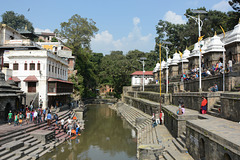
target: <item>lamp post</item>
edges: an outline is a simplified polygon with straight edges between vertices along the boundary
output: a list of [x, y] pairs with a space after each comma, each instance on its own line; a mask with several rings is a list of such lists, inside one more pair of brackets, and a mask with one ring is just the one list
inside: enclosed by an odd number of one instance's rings
[[144, 71], [145, 73], [144, 68], [145, 64], [144, 60], [148, 59], [145, 57], [141, 57], [139, 61], [143, 64], [143, 92], [144, 90], [144, 82], [145, 84], [144, 75]]
[[[188, 15], [185, 16], [187, 16], [195, 20], [195, 21], [198, 25], [199, 39], [201, 36], [201, 32], [203, 24], [203, 21], [200, 20], [200, 14], [206, 14], [207, 12], [203, 10], [192, 10], [193, 13], [197, 13], [198, 14], [198, 18]], [[198, 40], [199, 52], [199, 91], [202, 91], [201, 80], [202, 82], [201, 78], [202, 80], [201, 71], [201, 55], [202, 55], [201, 53], [200, 40]]]
[[171, 45], [173, 43], [169, 42], [164, 42], [162, 43], [166, 45], [167, 46], [162, 46], [166, 51], [166, 67], [167, 65], [166, 70], [166, 93], [168, 93], [168, 56], [169, 50], [168, 45]]

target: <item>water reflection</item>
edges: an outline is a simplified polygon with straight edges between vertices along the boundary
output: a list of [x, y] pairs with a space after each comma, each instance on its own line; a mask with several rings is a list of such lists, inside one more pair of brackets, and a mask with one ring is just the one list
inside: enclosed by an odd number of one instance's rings
[[116, 115], [116, 112], [110, 109], [105, 105], [90, 105], [86, 117], [85, 121], [86, 125], [84, 132], [80, 136], [75, 139], [70, 139], [65, 143], [57, 148], [52, 152], [48, 154], [40, 159], [50, 159], [48, 160], [57, 159], [66, 159], [73, 160], [77, 159], [82, 160], [106, 160], [110, 159], [117, 160], [131, 160], [135, 159], [136, 153], [136, 131], [129, 126], [126, 122]]

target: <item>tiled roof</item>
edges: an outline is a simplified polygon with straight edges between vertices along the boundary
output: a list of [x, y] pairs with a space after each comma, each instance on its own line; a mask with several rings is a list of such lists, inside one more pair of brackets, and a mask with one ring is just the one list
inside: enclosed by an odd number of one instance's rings
[[[137, 71], [131, 74], [132, 75], [143, 75], [143, 71]], [[153, 71], [146, 71], [145, 70], [144, 75], [153, 75]]]
[[50, 78], [49, 77], [48, 82], [60, 82], [65, 83], [74, 84], [72, 82], [58, 79]]
[[17, 76], [13, 76], [8, 79], [9, 80], [13, 80], [15, 82], [21, 82], [21, 81]]
[[38, 82], [38, 79], [33, 75], [31, 76], [29, 76], [25, 79], [23, 80], [26, 82]]

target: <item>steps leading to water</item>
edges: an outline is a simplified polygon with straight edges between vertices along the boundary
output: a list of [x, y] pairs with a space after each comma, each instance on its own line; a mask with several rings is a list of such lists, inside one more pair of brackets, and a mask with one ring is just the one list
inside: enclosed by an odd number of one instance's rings
[[[3, 160], [17, 160], [21, 159], [25, 160], [32, 159], [37, 159], [38, 157], [43, 155], [48, 152], [50, 148], [53, 148], [58, 145], [62, 143], [68, 136], [62, 132], [59, 132], [55, 127], [51, 127], [50, 129], [55, 131], [56, 137], [56, 138], [46, 144], [37, 139], [30, 135], [31, 132], [37, 129], [45, 130], [49, 130], [48, 129], [47, 123], [43, 123], [34, 125], [25, 126], [25, 128], [16, 131], [11, 134], [5, 134], [1, 135], [0, 140], [1, 145], [0, 150], [0, 159]], [[63, 111], [65, 112], [58, 113], [59, 117], [59, 120], [63, 119], [65, 120], [65, 124], [67, 124], [67, 120], [70, 115], [70, 111]], [[51, 122], [54, 126], [55, 122], [55, 121]]]

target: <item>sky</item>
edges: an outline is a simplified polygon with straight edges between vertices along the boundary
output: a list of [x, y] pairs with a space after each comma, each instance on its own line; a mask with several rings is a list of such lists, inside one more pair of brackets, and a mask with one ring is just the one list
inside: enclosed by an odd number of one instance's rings
[[112, 51], [119, 50], [123, 51], [126, 55], [128, 51], [137, 49], [144, 52], [148, 52], [154, 50], [156, 33], [156, 26], [160, 20], [165, 20], [177, 24], [187, 23], [184, 14], [187, 8], [195, 9], [202, 7], [206, 7], [207, 10], [218, 10], [224, 12], [231, 11], [232, 9], [227, 0], [158, 0], [1, 0], [0, 11], [0, 16], [7, 11], [14, 11], [15, 13], [22, 14], [31, 22], [32, 22], [36, 32], [52, 32], [56, 29], [60, 29], [60, 23], [65, 22], [74, 14], [78, 14], [82, 17], [90, 19], [96, 22], [96, 25], [99, 30], [91, 42], [91, 48], [94, 52], [108, 54]]

